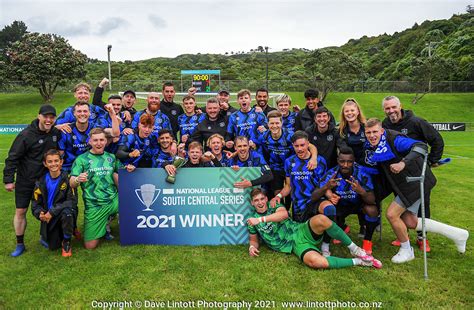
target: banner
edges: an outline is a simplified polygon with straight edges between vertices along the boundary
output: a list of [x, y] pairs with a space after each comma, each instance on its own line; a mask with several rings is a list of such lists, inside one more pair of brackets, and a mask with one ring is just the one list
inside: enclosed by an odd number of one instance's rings
[[24, 124], [20, 124], [16, 125], [12, 124], [0, 124], [0, 134], [17, 134], [19, 133], [29, 125]]
[[143, 244], [184, 245], [201, 245], [240, 244], [249, 242], [245, 219], [251, 210], [250, 195], [251, 188], [239, 189], [233, 187], [233, 183], [240, 181], [241, 177], [251, 180], [261, 176], [260, 168], [242, 168], [237, 172], [230, 168], [182, 168], [178, 170], [175, 184], [170, 184], [164, 181], [167, 175], [164, 169], [136, 169], [132, 174], [123, 169], [119, 170], [119, 189], [120, 239], [122, 245]]
[[464, 123], [431, 123], [431, 124], [436, 130], [441, 131], [466, 131], [466, 124]]

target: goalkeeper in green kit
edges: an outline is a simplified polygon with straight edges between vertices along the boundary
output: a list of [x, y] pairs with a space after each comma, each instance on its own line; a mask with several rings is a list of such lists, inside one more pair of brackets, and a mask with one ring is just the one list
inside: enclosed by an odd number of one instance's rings
[[[294, 253], [308, 266], [315, 269], [338, 268], [350, 267], [354, 265], [372, 267], [380, 269], [383, 263], [369, 255], [361, 248], [354, 244], [348, 236], [333, 222], [325, 216], [320, 214], [312, 217], [304, 223], [297, 223], [288, 218], [288, 212], [284, 206], [278, 205], [274, 208], [271, 207], [265, 194], [260, 188], [254, 188], [251, 193], [251, 203], [254, 209], [247, 221], [249, 233], [249, 256], [259, 256], [259, 237], [272, 249], [279, 252], [288, 253]], [[322, 241], [324, 232], [328, 233], [332, 238], [340, 240], [347, 247], [354, 258], [342, 258], [331, 256], [325, 257], [321, 254], [320, 245]]]
[[84, 226], [84, 244], [86, 249], [93, 249], [97, 247], [99, 243], [99, 239], [106, 235], [106, 229], [109, 219], [117, 214], [118, 210], [118, 170], [120, 163], [113, 154], [104, 151], [107, 141], [104, 131], [100, 128], [95, 128], [90, 131], [90, 137], [89, 142], [91, 149], [87, 152], [77, 157], [73, 164], [71, 172], [70, 183], [72, 188], [77, 188], [80, 184], [83, 192], [83, 199], [85, 207]]

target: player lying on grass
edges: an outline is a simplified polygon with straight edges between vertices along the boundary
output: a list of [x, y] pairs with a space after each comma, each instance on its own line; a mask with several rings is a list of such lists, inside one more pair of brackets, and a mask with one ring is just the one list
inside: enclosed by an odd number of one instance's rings
[[[351, 240], [337, 225], [324, 215], [317, 215], [312, 217], [304, 223], [299, 223], [295, 222], [289, 218], [288, 213], [284, 206], [277, 204], [273, 209], [268, 202], [268, 198], [260, 188], [254, 188], [251, 193], [251, 204], [255, 208], [253, 212], [247, 220], [249, 233], [249, 256], [259, 256], [259, 248], [260, 246], [259, 237], [272, 249], [279, 252], [288, 253], [293, 253], [299, 257], [307, 266], [317, 269], [336, 268], [341, 268], [353, 266], [371, 266], [378, 269], [382, 267], [381, 262], [369, 255], [362, 249], [353, 243]], [[331, 256], [325, 257], [321, 254], [320, 245], [322, 241], [324, 232], [326, 232], [333, 238], [340, 240], [350, 251], [355, 258], [342, 258]]]
[[76, 191], [70, 187], [68, 173], [64, 171], [61, 172], [63, 161], [58, 150], [51, 149], [45, 153], [43, 163], [48, 170], [36, 183], [33, 195], [32, 204], [32, 213], [37, 219], [41, 221], [40, 232], [42, 245], [52, 250], [57, 249], [62, 246], [62, 257], [68, 257], [72, 255], [71, 244], [71, 240], [78, 212]]

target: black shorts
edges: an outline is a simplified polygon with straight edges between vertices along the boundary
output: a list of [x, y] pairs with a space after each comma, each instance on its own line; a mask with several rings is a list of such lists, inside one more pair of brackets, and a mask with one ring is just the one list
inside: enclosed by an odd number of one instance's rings
[[15, 188], [15, 204], [17, 209], [24, 209], [28, 208], [30, 204], [33, 197], [33, 195], [34, 187], [28, 188], [21, 187], [19, 188]]
[[364, 204], [360, 203], [362, 204], [358, 204], [340, 205], [341, 204], [336, 205], [336, 217], [340, 218], [344, 218], [352, 214], [362, 214], [363, 212], [363, 208]]
[[271, 194], [273, 195], [274, 192], [278, 190], [281, 190], [284, 186], [284, 184], [286, 177], [285, 171], [273, 170], [272, 169], [273, 178], [269, 185], [270, 185]]

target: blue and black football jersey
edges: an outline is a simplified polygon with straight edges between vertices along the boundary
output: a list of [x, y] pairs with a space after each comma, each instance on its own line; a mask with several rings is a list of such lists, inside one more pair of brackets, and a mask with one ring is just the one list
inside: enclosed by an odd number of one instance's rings
[[272, 137], [271, 132], [268, 130], [259, 136], [259, 140], [256, 142], [261, 150], [271, 169], [277, 171], [284, 171], [284, 166], [285, 160], [289, 157], [294, 154], [294, 151], [291, 140], [293, 133], [283, 129], [282, 134], [280, 138], [276, 140]]
[[173, 156], [170, 154], [165, 152], [159, 147], [156, 149], [151, 149], [152, 163], [152, 168], [163, 168], [165, 165], [170, 164], [173, 160]]
[[[131, 128], [131, 122], [126, 122], [125, 119], [124, 112], [120, 112], [118, 116], [121, 120], [119, 127], [121, 132], [126, 128]], [[112, 120], [109, 114], [107, 114], [104, 116], [99, 118], [102, 119], [105, 124], [105, 128], [112, 128]]]
[[258, 130], [258, 127], [267, 125], [267, 119], [262, 112], [256, 112], [254, 107], [249, 112], [245, 113], [239, 110], [231, 115], [228, 122], [227, 130], [231, 138], [235, 138], [237, 136], [244, 136], [253, 141], [256, 142], [260, 133]]
[[195, 114], [191, 116], [187, 116], [186, 114], [182, 114], [178, 117], [178, 121], [180, 136], [181, 137], [185, 135], [191, 136], [196, 130], [199, 123], [203, 121], [206, 117], [206, 113], [202, 113], [199, 115]]
[[[321, 179], [319, 187], [323, 187], [327, 183], [328, 183], [334, 173], [338, 171], [336, 178], [341, 178], [337, 183], [338, 185], [332, 189], [332, 192], [340, 196], [339, 205], [345, 206], [348, 205], [358, 205], [363, 202], [359, 194], [352, 189], [351, 184], [346, 181], [342, 175], [339, 170], [339, 165], [326, 172], [326, 173]], [[354, 163], [352, 175], [367, 192], [375, 190], [374, 188], [371, 177], [370, 175], [366, 173], [362, 167], [356, 163]]]
[[[155, 121], [153, 131], [151, 135], [150, 136], [150, 140], [153, 144], [157, 144], [158, 134], [158, 132], [162, 129], [167, 129], [172, 130], [170, 121], [168, 117], [160, 111], [159, 111], [154, 115]], [[131, 125], [133, 129], [138, 130], [138, 126], [140, 119], [141, 115], [147, 111], [143, 110], [135, 113], [135, 115]]]
[[125, 146], [129, 152], [136, 150], [140, 150], [140, 156], [132, 158], [129, 157], [125, 160], [121, 160], [124, 165], [131, 164], [137, 167], [140, 160], [147, 160], [151, 159], [152, 153], [150, 149], [150, 141], [149, 137], [141, 138], [138, 133], [134, 133], [134, 134], [122, 136], [118, 146]]
[[[59, 125], [67, 123], [73, 123], [77, 120], [74, 116], [74, 106], [71, 106], [67, 108], [57, 117], [56, 124], [57, 125]], [[90, 114], [89, 121], [94, 122], [96, 122], [96, 119], [103, 117], [108, 114], [106, 111], [99, 107], [95, 105], [89, 105], [90, 107]], [[105, 128], [107, 127], [102, 127]]]
[[251, 150], [248, 159], [244, 161], [241, 161], [238, 156], [232, 157], [234, 158], [229, 159], [228, 164], [231, 168], [233, 166], [246, 167], [260, 167], [262, 172], [263, 173], [271, 170], [270, 169], [262, 155], [255, 151]]
[[302, 215], [311, 201], [311, 194], [316, 188], [317, 190], [320, 179], [324, 174], [327, 168], [325, 159], [321, 156], [317, 155], [317, 168], [313, 170], [308, 170], [307, 165], [310, 159], [301, 159], [295, 154], [287, 159], [285, 162], [285, 175], [290, 178], [291, 191], [293, 207], [293, 217], [300, 218], [294, 214]]
[[89, 123], [88, 127], [85, 132], [81, 132], [77, 129], [75, 121], [74, 123], [70, 125], [72, 132], [70, 133], [66, 133], [62, 132], [61, 137], [58, 143], [59, 149], [64, 151], [63, 161], [63, 170], [70, 171], [73, 163], [76, 157], [86, 152], [89, 148], [88, 142], [89, 140], [89, 134], [91, 129], [94, 128], [92, 123]]
[[285, 117], [285, 116], [282, 117], [283, 121], [283, 128], [285, 128], [289, 131], [294, 132], [295, 130], [295, 123], [297, 115], [297, 113], [293, 112], [289, 112], [288, 116]]

